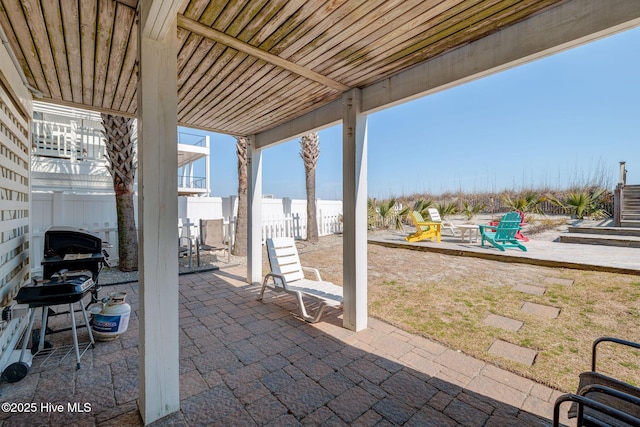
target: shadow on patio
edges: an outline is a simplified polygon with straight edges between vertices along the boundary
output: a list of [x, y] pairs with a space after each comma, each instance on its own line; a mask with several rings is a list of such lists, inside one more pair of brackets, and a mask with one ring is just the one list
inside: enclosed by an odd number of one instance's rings
[[[275, 297], [268, 292], [263, 303], [255, 300], [259, 288], [242, 282], [243, 266], [216, 271], [180, 276], [180, 379], [181, 411], [153, 425], [273, 425], [327, 425], [504, 426], [508, 425], [529, 426], [549, 425], [554, 401], [560, 393], [426, 339], [409, 334], [381, 321], [370, 319], [368, 329], [357, 334], [342, 328], [341, 311], [330, 310], [320, 323], [306, 324], [291, 314], [297, 310], [294, 300], [288, 296]], [[133, 309], [128, 331], [116, 341], [98, 343], [83, 356], [81, 369], [76, 372], [73, 356], [54, 367], [34, 367], [22, 382], [0, 385], [3, 402], [38, 403], [36, 413], [0, 413], [4, 426], [43, 425], [68, 425], [133, 426], [142, 424], [138, 411], [138, 304], [137, 283], [102, 288], [101, 297], [113, 291], [124, 291]], [[69, 402], [90, 403], [91, 411], [83, 413], [71, 413], [66, 409]], [[63, 404], [64, 411], [55, 413], [40, 410], [40, 403]], [[72, 342], [67, 332], [51, 335], [56, 342]], [[89, 339], [83, 328], [79, 333], [81, 342]]]

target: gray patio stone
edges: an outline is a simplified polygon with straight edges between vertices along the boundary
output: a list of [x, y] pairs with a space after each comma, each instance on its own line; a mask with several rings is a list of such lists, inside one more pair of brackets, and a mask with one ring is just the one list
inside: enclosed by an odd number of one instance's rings
[[483, 321], [485, 324], [509, 331], [516, 332], [521, 328], [524, 322], [498, 315], [494, 314], [488, 314]]
[[500, 340], [496, 340], [489, 348], [488, 352], [529, 366], [533, 365], [537, 352], [534, 350], [522, 347]]
[[374, 405], [374, 409], [389, 421], [395, 424], [400, 425], [405, 423], [415, 414], [416, 410], [396, 399], [387, 397], [380, 400]]
[[183, 399], [194, 396], [200, 393], [209, 389], [207, 384], [198, 371], [193, 370], [180, 376], [180, 395], [181, 399]]
[[[188, 426], [209, 425], [232, 426], [394, 426], [398, 425], [417, 426], [499, 425], [504, 422], [527, 426], [547, 424], [553, 402], [558, 395], [552, 390], [424, 338], [409, 334], [378, 320], [372, 320], [373, 330], [363, 335], [344, 330], [339, 317], [325, 316], [320, 326], [307, 324], [287, 311], [297, 307], [291, 298], [263, 303], [255, 303], [255, 289], [238, 282], [237, 287], [212, 275], [192, 275], [186, 283], [181, 279], [181, 290], [192, 288], [196, 291], [181, 299], [180, 361], [181, 411], [157, 422], [153, 426]], [[117, 341], [99, 343], [83, 357], [83, 369], [77, 372], [73, 363], [53, 369], [35, 369], [22, 381], [12, 385], [0, 384], [0, 391], [5, 399], [39, 399], [73, 401], [81, 399], [93, 402], [93, 413], [71, 420], [62, 415], [37, 417], [29, 420], [29, 424], [58, 425], [140, 426], [142, 422], [138, 413], [138, 379], [137, 318], [132, 316], [129, 331]], [[0, 413], [2, 425], [25, 425], [25, 417]]]
[[[508, 385], [487, 377], [480, 376], [474, 379], [468, 387], [468, 392], [474, 392], [474, 395], [478, 396], [483, 396], [490, 399], [505, 403], [511, 406], [520, 407], [524, 402], [527, 396], [527, 394], [516, 389]], [[494, 405], [486, 405], [489, 406], [496, 406]]]
[[330, 374], [335, 373], [334, 369], [322, 361], [310, 355], [306, 358], [299, 360], [293, 364], [308, 376], [314, 380], [318, 381]]
[[513, 373], [497, 367], [493, 365], [487, 364], [483, 369], [481, 373], [482, 377], [490, 378], [498, 382], [506, 385], [517, 390], [527, 394], [531, 393], [535, 385], [538, 385], [527, 379], [519, 376]]
[[485, 363], [469, 356], [459, 351], [447, 350], [435, 359], [436, 362], [448, 368], [451, 368], [464, 375], [471, 378], [478, 374], [485, 364]]
[[482, 411], [458, 399], [454, 399], [443, 412], [445, 414], [457, 422], [465, 426], [473, 427], [478, 426], [482, 426], [489, 417], [489, 415]]
[[529, 302], [525, 302], [521, 308], [521, 311], [526, 313], [535, 315], [540, 317], [544, 317], [549, 319], [553, 319], [557, 317], [560, 313], [560, 309], [558, 308]]
[[333, 372], [318, 381], [325, 389], [335, 396], [341, 395], [351, 388], [356, 384], [338, 372]]
[[459, 424], [441, 411], [428, 406], [426, 406], [421, 409], [409, 419], [405, 426], [416, 427], [457, 427]]
[[228, 388], [224, 386], [218, 386], [190, 398], [182, 400], [181, 405], [182, 410], [185, 414], [185, 418], [187, 422], [193, 425], [199, 424], [204, 425], [211, 425], [228, 415], [243, 409], [243, 406]]
[[329, 402], [327, 406], [337, 415], [349, 424], [362, 415], [372, 407], [372, 406], [379, 400], [360, 387], [353, 387]]
[[431, 385], [418, 379], [414, 376], [406, 372], [402, 371], [395, 374], [381, 384], [381, 388], [386, 391], [389, 395], [394, 396], [406, 404], [418, 408], [422, 407], [433, 396], [437, 393], [437, 389]]
[[387, 370], [380, 367], [374, 363], [360, 359], [362, 360], [357, 360], [350, 364], [349, 367], [354, 370], [363, 377], [376, 384], [380, 384], [385, 380], [391, 375]]
[[354, 427], [358, 427], [373, 426], [373, 425], [378, 426], [383, 420], [382, 416], [377, 412], [375, 410], [371, 409], [350, 424]]
[[246, 410], [254, 421], [259, 425], [263, 425], [268, 423], [272, 420], [288, 413], [287, 409], [276, 397], [271, 394], [269, 394], [246, 407]]
[[242, 404], [247, 405], [252, 403], [266, 396], [271, 394], [270, 390], [265, 387], [258, 379], [245, 383], [241, 384], [240, 386], [233, 390], [234, 394]]
[[276, 393], [276, 397], [286, 406], [297, 419], [305, 416], [316, 410], [330, 401], [333, 397], [330, 393], [311, 379], [306, 378], [285, 386]]
[[453, 396], [441, 391], [437, 391], [435, 395], [428, 401], [428, 405], [432, 408], [438, 411], [443, 411], [450, 403], [453, 399]]
[[294, 382], [294, 379], [283, 371], [279, 370], [272, 373], [266, 375], [261, 378], [262, 383], [270, 390], [273, 392], [277, 392], [284, 387]]

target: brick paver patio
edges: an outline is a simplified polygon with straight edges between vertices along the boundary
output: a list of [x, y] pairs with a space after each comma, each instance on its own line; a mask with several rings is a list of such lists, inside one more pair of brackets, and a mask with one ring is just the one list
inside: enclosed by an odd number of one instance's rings
[[[313, 426], [372, 425], [443, 426], [550, 426], [553, 403], [561, 393], [426, 339], [409, 334], [381, 321], [370, 319], [368, 329], [356, 334], [341, 327], [341, 310], [330, 310], [320, 323], [310, 325], [294, 316], [295, 302], [289, 296], [275, 297], [269, 292], [263, 302], [255, 301], [258, 289], [243, 282], [244, 267], [180, 276], [180, 379], [181, 411], [160, 421], [155, 425], [218, 426]], [[133, 426], [142, 424], [138, 411], [138, 354], [137, 283], [102, 288], [101, 296], [116, 290], [128, 292], [127, 301], [134, 307], [128, 332], [112, 342], [100, 342], [83, 356], [83, 368], [76, 372], [73, 360], [66, 360], [56, 367], [39, 368], [35, 365], [25, 379], [17, 383], [0, 385], [3, 402], [63, 403], [65, 411], [53, 413], [39, 410], [34, 413], [0, 413], [3, 426], [47, 425], [100, 426]], [[68, 413], [67, 402], [91, 403], [91, 411], [83, 413]], [[71, 339], [62, 332], [57, 339]], [[86, 339], [86, 332], [81, 330], [80, 339]]]

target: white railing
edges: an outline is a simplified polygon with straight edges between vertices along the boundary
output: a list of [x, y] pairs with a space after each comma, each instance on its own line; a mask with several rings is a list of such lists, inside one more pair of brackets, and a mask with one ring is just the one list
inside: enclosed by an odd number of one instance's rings
[[331, 213], [326, 214], [321, 210], [318, 216], [319, 235], [322, 236], [326, 235], [342, 233], [343, 229], [342, 214], [337, 212]]
[[306, 217], [303, 217], [299, 214], [292, 215], [270, 216], [262, 219], [262, 242], [269, 238], [280, 237], [291, 237], [301, 239], [306, 238]]
[[60, 123], [56, 123], [35, 119], [32, 120], [32, 150], [34, 154], [38, 156], [60, 158], [75, 160], [83, 159], [100, 160], [104, 159], [105, 150], [102, 136], [99, 129], [80, 127], [73, 120], [70, 124]]

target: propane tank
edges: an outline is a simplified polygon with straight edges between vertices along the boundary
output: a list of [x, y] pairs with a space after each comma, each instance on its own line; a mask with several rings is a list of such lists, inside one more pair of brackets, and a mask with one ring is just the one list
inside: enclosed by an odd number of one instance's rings
[[98, 312], [91, 310], [94, 313], [93, 318], [92, 331], [97, 340], [102, 341], [109, 341], [117, 338], [127, 330], [131, 309], [130, 305], [125, 302], [126, 293], [122, 292], [116, 292], [110, 294], [103, 302], [101, 310]]

